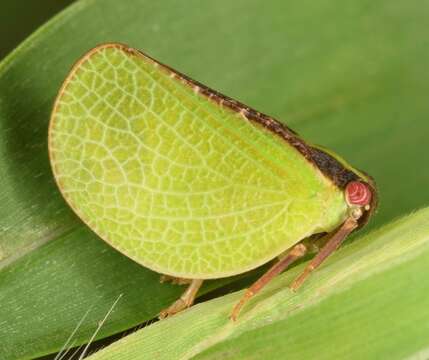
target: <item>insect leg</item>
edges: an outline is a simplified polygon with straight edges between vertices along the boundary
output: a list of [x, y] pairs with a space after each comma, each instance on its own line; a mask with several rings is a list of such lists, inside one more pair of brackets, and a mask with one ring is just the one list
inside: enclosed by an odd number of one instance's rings
[[292, 248], [287, 255], [275, 264], [246, 291], [244, 295], [238, 303], [234, 307], [230, 317], [234, 321], [235, 321], [241, 309], [247, 301], [260, 291], [263, 287], [277, 275], [283, 271], [287, 267], [298, 259], [305, 255], [307, 251], [307, 247], [301, 243], [299, 243]]
[[192, 279], [187, 279], [178, 277], [174, 277], [169, 275], [161, 275], [160, 279], [160, 283], [169, 282], [170, 282], [173, 284], [181, 285], [190, 284], [192, 283]]
[[308, 277], [312, 271], [322, 264], [324, 260], [338, 248], [344, 240], [358, 225], [357, 219], [350, 216], [332, 236], [329, 240], [318, 253], [304, 270], [294, 281], [290, 286], [291, 290], [296, 291]]
[[159, 316], [160, 319], [163, 319], [169, 316], [171, 316], [191, 306], [193, 303], [197, 293], [203, 282], [203, 280], [199, 279], [193, 279], [186, 290], [181, 296], [178, 300], [177, 300], [170, 306], [166, 309], [162, 311]]

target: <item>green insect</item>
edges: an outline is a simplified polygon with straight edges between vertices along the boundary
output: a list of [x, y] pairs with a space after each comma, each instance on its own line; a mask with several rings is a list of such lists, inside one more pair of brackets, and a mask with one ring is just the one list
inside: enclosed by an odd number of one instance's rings
[[121, 44], [103, 44], [91, 50], [76, 63], [59, 91], [52, 114], [49, 131], [49, 154], [54, 175], [62, 195], [75, 212], [92, 230], [113, 247], [140, 264], [173, 279], [190, 283], [182, 297], [159, 315], [164, 318], [191, 306], [203, 280], [232, 276], [251, 270], [278, 257], [279, 261], [249, 288], [230, 316], [235, 320], [243, 304], [261, 289], [268, 281], [310, 250], [319, 250], [305, 270], [290, 286], [296, 290], [311, 272], [333, 252], [353, 230], [365, 224], [376, 207], [377, 197], [374, 183], [369, 176], [353, 168], [335, 154], [306, 142], [285, 125], [197, 82], [138, 51]]

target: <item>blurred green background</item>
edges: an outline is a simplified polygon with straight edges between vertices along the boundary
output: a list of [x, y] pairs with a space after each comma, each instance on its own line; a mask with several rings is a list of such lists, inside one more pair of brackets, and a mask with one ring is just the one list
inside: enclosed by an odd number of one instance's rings
[[0, 60], [4, 57], [37, 28], [58, 12], [75, 0], [49, 0], [35, 1], [15, 0], [17, 1], [2, 0], [0, 3], [0, 32], [1, 36], [0, 47]]

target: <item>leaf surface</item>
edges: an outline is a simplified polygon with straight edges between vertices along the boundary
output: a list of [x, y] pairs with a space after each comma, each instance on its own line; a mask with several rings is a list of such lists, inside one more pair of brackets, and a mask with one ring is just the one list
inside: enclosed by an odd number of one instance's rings
[[429, 256], [429, 209], [427, 208], [385, 226], [378, 230], [339, 250], [303, 286], [298, 293], [292, 293], [287, 286], [303, 268], [303, 264], [283, 274], [269, 284], [265, 290], [248, 303], [235, 324], [227, 318], [234, 304], [244, 292], [235, 293], [197, 305], [182, 314], [139, 330], [88, 358], [92, 360], [157, 359], [272, 359], [276, 358], [299, 359], [365, 359], [382, 358], [401, 359], [421, 356], [428, 353], [429, 340], [427, 296], [429, 285], [427, 274]]

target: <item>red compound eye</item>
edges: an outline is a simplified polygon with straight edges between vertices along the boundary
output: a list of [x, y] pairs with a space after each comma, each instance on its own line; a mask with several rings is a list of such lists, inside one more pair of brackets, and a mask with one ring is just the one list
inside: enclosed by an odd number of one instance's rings
[[345, 190], [347, 202], [351, 205], [355, 205], [364, 206], [369, 205], [371, 201], [372, 195], [371, 191], [366, 184], [358, 181], [353, 181], [348, 183]]

